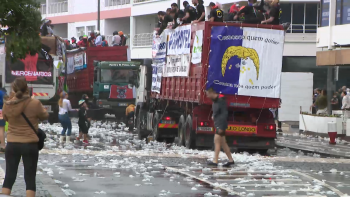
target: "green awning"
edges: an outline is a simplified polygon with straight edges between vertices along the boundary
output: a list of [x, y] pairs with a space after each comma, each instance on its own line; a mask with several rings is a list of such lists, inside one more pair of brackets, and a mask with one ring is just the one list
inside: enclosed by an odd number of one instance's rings
[[140, 65], [140, 62], [130, 61], [102, 61], [100, 62], [95, 62], [94, 65], [96, 68], [107, 69], [139, 69]]

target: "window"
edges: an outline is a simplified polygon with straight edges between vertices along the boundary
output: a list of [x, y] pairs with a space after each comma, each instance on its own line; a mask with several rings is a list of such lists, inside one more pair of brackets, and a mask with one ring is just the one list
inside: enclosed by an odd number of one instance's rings
[[76, 28], [77, 34], [78, 39], [80, 36], [84, 36], [85, 34], [85, 27], [78, 27]]
[[87, 26], [87, 34], [90, 35], [90, 33], [96, 32], [95, 31], [95, 26]]
[[101, 82], [104, 83], [133, 83], [133, 82], [137, 76], [137, 75], [136, 71], [132, 70], [125, 70], [107, 69], [101, 69]]
[[282, 12], [281, 17], [281, 23], [291, 22], [291, 26], [287, 33], [316, 33], [317, 26], [318, 8], [318, 3], [281, 3], [281, 8]]

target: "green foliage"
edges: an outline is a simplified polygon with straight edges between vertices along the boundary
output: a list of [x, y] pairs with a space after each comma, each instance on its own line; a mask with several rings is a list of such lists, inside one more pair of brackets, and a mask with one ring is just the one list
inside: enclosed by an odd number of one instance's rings
[[6, 39], [6, 56], [11, 58], [11, 51], [13, 54], [12, 59], [24, 58], [28, 52], [32, 55], [36, 53], [41, 50], [41, 42], [39, 34], [40, 32], [41, 18], [41, 14], [39, 11], [40, 4], [34, 0], [0, 0], [0, 25], [3, 27], [8, 27], [8, 29], [1, 33], [8, 35], [9, 39]]

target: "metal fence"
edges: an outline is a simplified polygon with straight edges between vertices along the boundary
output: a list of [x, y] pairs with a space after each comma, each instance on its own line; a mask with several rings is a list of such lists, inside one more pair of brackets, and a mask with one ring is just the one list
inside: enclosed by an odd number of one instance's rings
[[134, 0], [133, 3], [140, 3], [152, 1], [154, 0]]
[[41, 4], [40, 7], [40, 11], [42, 15], [45, 15], [46, 13], [46, 4]]
[[106, 0], [105, 2], [105, 6], [107, 7], [114, 6], [123, 5], [130, 4], [130, 0]]
[[133, 40], [133, 46], [152, 46], [153, 38], [153, 33], [141, 33], [143, 34], [138, 34], [134, 35]]
[[61, 1], [63, 2], [50, 3], [48, 9], [49, 14], [61, 13], [68, 12], [68, 1]]

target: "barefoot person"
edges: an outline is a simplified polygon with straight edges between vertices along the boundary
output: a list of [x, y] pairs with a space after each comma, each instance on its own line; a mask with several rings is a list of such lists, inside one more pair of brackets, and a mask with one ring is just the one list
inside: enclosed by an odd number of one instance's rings
[[214, 126], [216, 130], [216, 133], [214, 137], [215, 153], [214, 157], [214, 161], [212, 161], [208, 162], [208, 165], [213, 166], [217, 166], [218, 164], [218, 159], [221, 147], [222, 147], [227, 156], [229, 160], [228, 162], [223, 165], [223, 167], [229, 167], [234, 164], [234, 161], [231, 154], [229, 146], [227, 144], [225, 136], [225, 130], [226, 130], [228, 126], [227, 121], [228, 114], [226, 101], [224, 97], [223, 96], [218, 94], [213, 88], [209, 88], [206, 92], [208, 98], [209, 98], [213, 101], [212, 108], [213, 113], [212, 118], [214, 122]]

